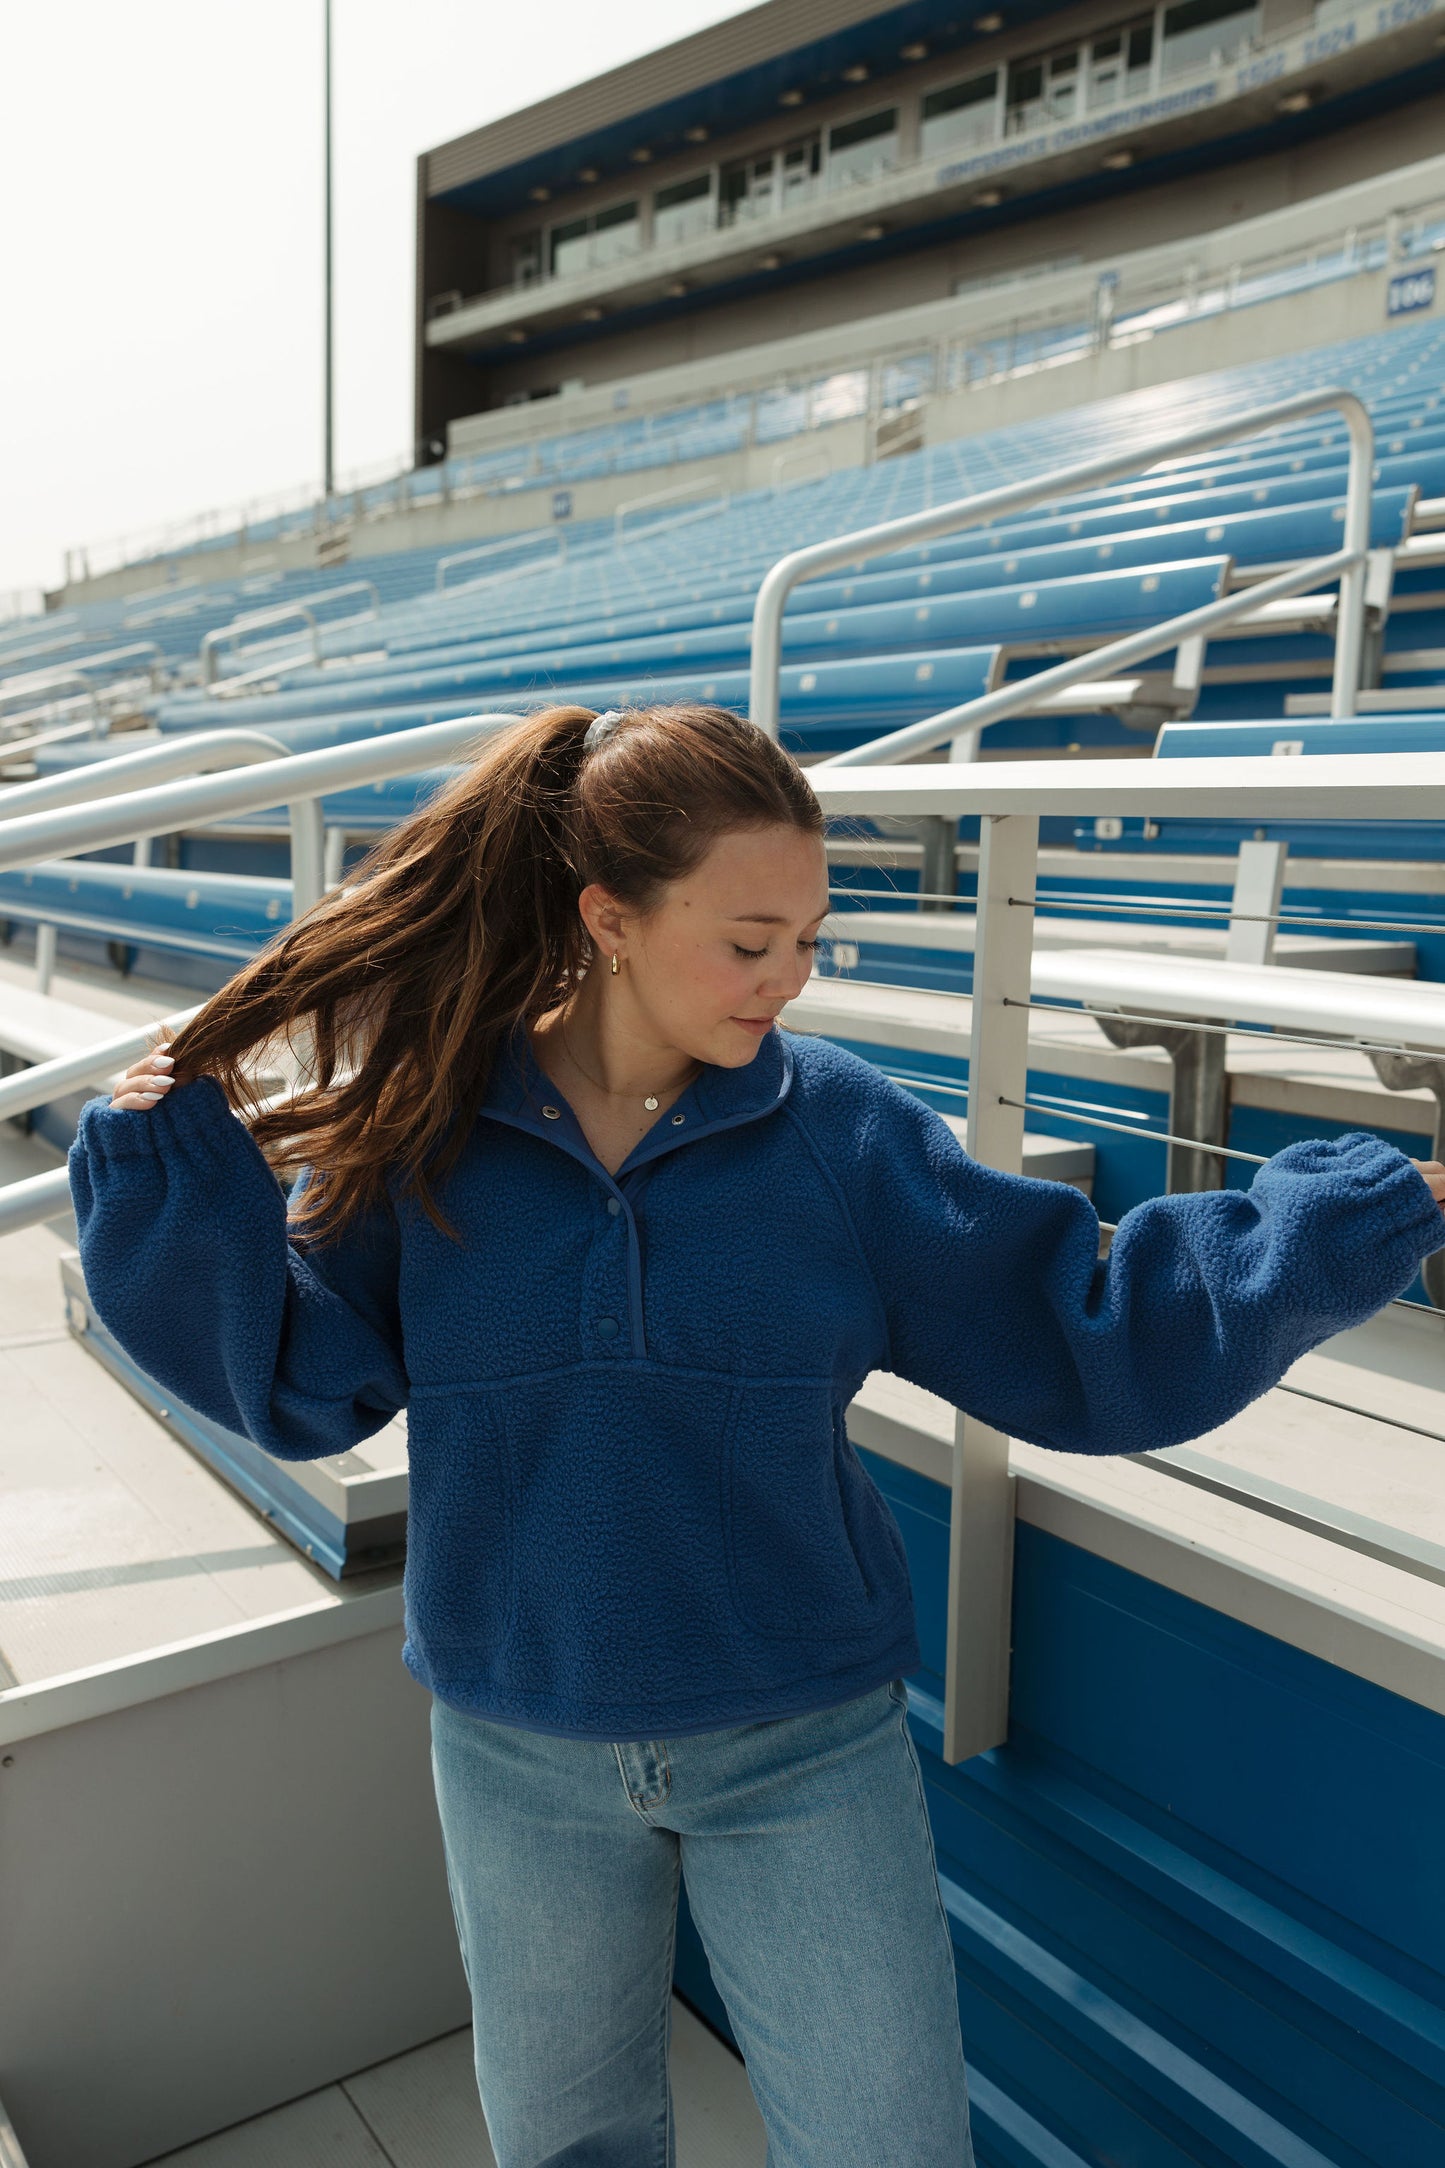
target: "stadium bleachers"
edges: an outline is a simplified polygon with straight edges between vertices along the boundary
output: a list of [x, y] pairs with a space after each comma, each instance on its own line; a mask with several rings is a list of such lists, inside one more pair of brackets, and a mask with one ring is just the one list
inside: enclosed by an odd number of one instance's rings
[[[1439, 743], [1445, 636], [1445, 330], [1426, 324], [1085, 409], [784, 490], [657, 511], [621, 537], [607, 521], [573, 531], [563, 551], [526, 537], [438, 584], [438, 550], [208, 588], [74, 610], [52, 629], [65, 658], [111, 653], [128, 637], [154, 638], [169, 685], [130, 695], [145, 727], [39, 745], [31, 771], [40, 777], [217, 726], [253, 728], [295, 753], [482, 711], [518, 712], [557, 697], [596, 707], [667, 698], [746, 705], [752, 605], [764, 571], [790, 548], [1203, 423], [1336, 382], [1357, 390], [1377, 429], [1366, 694], [1399, 710], [1342, 723], [1294, 721], [1294, 703], [1318, 700], [1333, 668], [1334, 591], [1273, 604], [1228, 626], [1193, 659], [1167, 651], [1127, 678], [1052, 696], [984, 732], [979, 754], [1172, 755], [1181, 748], [1297, 749], [1320, 734], [1350, 749]], [[1339, 546], [1348, 448], [1344, 424], [1327, 414], [887, 556], [797, 588], [784, 618], [782, 736], [807, 761], [855, 746]], [[185, 839], [179, 865], [130, 864], [128, 851], [0, 875], [0, 914], [180, 984], [214, 984], [289, 911], [282, 809]], [[1058, 893], [1055, 928], [1041, 917], [1041, 952], [1119, 943], [1180, 958], [1224, 955], [1239, 824], [1136, 819], [1045, 825], [1044, 891]], [[1373, 833], [1365, 862], [1348, 835], [1296, 823], [1267, 831], [1287, 848], [1295, 918], [1278, 940], [1277, 961], [1318, 970], [1445, 977], [1445, 917], [1433, 830], [1405, 822]], [[862, 983], [965, 1001], [971, 984], [968, 823], [954, 839], [960, 906], [929, 909], [917, 845], [855, 829], [832, 843], [839, 904], [818, 977], [853, 982], [862, 1010], [848, 1027], [847, 992], [829, 994], [831, 1028], [875, 1055]], [[1093, 1094], [1159, 1123], [1163, 1101], [1139, 1096], [1139, 1060], [1093, 1028], [1048, 1055], [1056, 1077], [1094, 1076]], [[334, 793], [322, 806], [341, 853], [410, 811], [449, 770]], [[1119, 1208], [1158, 1183], [1160, 1167], [1136, 1137], [1097, 1138], [1101, 1196]], [[215, 683], [201, 682], [200, 642], [248, 611], [315, 599], [315, 629], [279, 623], [217, 648]], [[1283, 1085], [1297, 1127], [1344, 1105], [1338, 1081], [1314, 1074]], [[946, 1087], [962, 1072], [938, 1039], [904, 1031], [902, 1047]], [[1367, 1083], [1383, 1117], [1400, 1109], [1377, 1075]], [[377, 608], [358, 610], [358, 575], [374, 584]], [[1077, 1142], [1066, 1115], [1035, 1128]]]

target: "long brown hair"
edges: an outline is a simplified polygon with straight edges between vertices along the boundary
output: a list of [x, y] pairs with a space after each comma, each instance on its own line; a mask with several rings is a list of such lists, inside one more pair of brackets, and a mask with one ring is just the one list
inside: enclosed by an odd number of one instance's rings
[[[435, 1226], [459, 1241], [431, 1189], [458, 1158], [486, 1091], [494, 1058], [520, 1020], [530, 1024], [563, 1002], [590, 961], [590, 944], [576, 904], [582, 888], [596, 880], [636, 913], [653, 909], [666, 883], [691, 871], [723, 833], [778, 824], [821, 836], [824, 815], [797, 762], [756, 726], [723, 708], [680, 704], [625, 711], [588, 752], [583, 745], [594, 711], [566, 705], [539, 711], [487, 740], [465, 769], [379, 839], [346, 880], [268, 942], [169, 1042], [177, 1084], [210, 1073], [272, 1164], [312, 1168], [290, 1222], [317, 1240], [381, 1201], [391, 1173], [415, 1192]], [[247, 1062], [258, 1050], [285, 1042], [296, 1053], [297, 1030], [304, 1087], [288, 1105], [267, 1109]]]

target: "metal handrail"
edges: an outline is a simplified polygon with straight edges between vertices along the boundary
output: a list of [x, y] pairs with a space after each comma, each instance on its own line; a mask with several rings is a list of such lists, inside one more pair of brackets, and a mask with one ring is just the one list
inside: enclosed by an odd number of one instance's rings
[[[130, 792], [139, 781], [169, 779], [274, 760], [287, 754], [284, 743], [259, 730], [241, 728], [194, 734], [16, 787], [0, 795], [0, 823]], [[325, 831], [319, 800], [304, 796], [288, 801], [293, 912], [297, 916], [325, 892]], [[148, 863], [138, 840], [137, 865]]]
[[180, 736], [168, 743], [122, 754], [79, 768], [13, 786], [0, 794], [0, 821], [123, 793], [147, 781], [159, 781], [283, 757], [288, 753], [283, 742], [258, 729], [229, 728]]
[[[623, 501], [615, 507], [613, 523], [614, 546], [620, 546], [626, 538], [625, 529], [628, 516], [661, 505], [698, 496], [719, 483], [720, 477], [716, 472], [690, 478], [685, 482]], [[641, 530], [644, 538], [672, 530], [697, 518], [728, 509], [731, 493], [724, 488], [701, 505], [694, 507], [672, 519], [665, 519]]]
[[[0, 1237], [60, 1217], [73, 1208], [68, 1164], [0, 1186]], [[18, 1080], [28, 1086], [42, 1071], [51, 1072], [46, 1094], [53, 1098], [61, 1083], [57, 1071], [86, 1060], [94, 1050], [86, 1048], [81, 1055], [27, 1069]], [[304, 1094], [304, 1089], [288, 1085], [260, 1099], [258, 1112], [278, 1110]], [[98, 1081], [102, 1083], [119, 1074], [118, 1069], [87, 1075], [77, 1067], [68, 1082]], [[205, 1005], [201, 1003], [159, 1021], [178, 1029]], [[133, 1057], [147, 1050], [155, 1024], [127, 1036], [136, 1042]], [[104, 1042], [113, 1055], [120, 1041]], [[7, 1111], [18, 1111], [14, 1101], [6, 1101]], [[0, 2155], [0, 2168], [5, 2168], [4, 2158]], [[45, 1103], [36, 1097], [30, 1104]]]
[[831, 458], [826, 448], [820, 445], [804, 446], [792, 451], [784, 450], [775, 454], [771, 463], [771, 485], [775, 491], [784, 486], [783, 478], [790, 467], [810, 465], [813, 471], [799, 476], [785, 486], [796, 487], [808, 482], [830, 478], [834, 470]]
[[1363, 648], [1364, 562], [1368, 552], [1375, 437], [1368, 412], [1354, 393], [1335, 387], [1259, 407], [1233, 420], [1157, 438], [1129, 452], [1083, 462], [1028, 481], [985, 492], [788, 553], [769, 570], [759, 589], [754, 610], [749, 698], [749, 714], [774, 740], [778, 738], [783, 613], [788, 595], [799, 581], [918, 542], [939, 538], [993, 518], [1144, 471], [1166, 457], [1233, 441], [1322, 411], [1339, 410], [1351, 439], [1342, 554], [1352, 561], [1342, 570], [1336, 644], [1333, 714], [1347, 717], [1355, 712]]
[[0, 871], [56, 856], [69, 856], [172, 830], [182, 823], [202, 824], [264, 810], [279, 803], [296, 804], [320, 799], [324, 794], [422, 770], [442, 762], [458, 750], [520, 720], [515, 713], [482, 713], [262, 762], [239, 771], [169, 782], [130, 793], [118, 801], [104, 799], [23, 814], [0, 825]]
[[[506, 548], [515, 548], [539, 530], [524, 530], [476, 547], [444, 556], [438, 560], [436, 568], [436, 593], [459, 592], [494, 579], [499, 581], [536, 568], [539, 563], [548, 563], [547, 559], [527, 559], [522, 564], [505, 566], [496, 574], [483, 574], [478, 579], [461, 583], [461, 589], [448, 589], [445, 574], [452, 566], [493, 557]], [[567, 529], [557, 526], [548, 531], [557, 544], [556, 564], [565, 562], [568, 548]]]
[[[0, 701], [42, 692], [58, 684], [80, 679], [88, 685], [94, 672], [108, 666], [143, 655], [150, 657], [149, 671], [153, 681], [157, 670], [164, 658], [159, 645], [153, 641], [138, 641], [96, 654], [88, 654], [75, 664], [48, 666], [39, 670], [11, 672], [0, 678]], [[0, 668], [12, 658], [0, 657]]]
[[378, 587], [369, 579], [359, 578], [310, 594], [304, 602], [282, 603], [242, 615], [203, 636], [199, 650], [202, 669], [202, 681], [209, 693], [217, 690], [216, 650], [221, 643], [256, 629], [293, 618], [303, 619], [310, 627], [312, 663], [321, 665], [321, 626], [315, 613], [320, 606], [354, 593], [368, 593], [372, 606], [345, 619], [329, 620], [324, 630], [368, 621], [381, 615]]
[[206, 633], [200, 643], [199, 653], [203, 683], [208, 687], [216, 681], [216, 650], [220, 644], [250, 630], [292, 618], [303, 619], [310, 627], [313, 661], [319, 666], [321, 659], [319, 626], [312, 610], [302, 603], [286, 603], [244, 615]]
[[1268, 581], [1242, 589], [1140, 632], [1126, 636], [895, 731], [865, 745], [829, 757], [810, 768], [810, 775], [823, 768], [863, 766], [905, 760], [948, 741], [966, 741], [968, 750], [953, 757], [972, 758], [985, 725], [1036, 706], [1041, 697], [1136, 662], [1193, 637], [1201, 637], [1233, 621], [1247, 617], [1263, 602], [1297, 595], [1338, 574], [1343, 579], [1362, 559], [1359, 553], [1346, 550], [1308, 561]]
[[[199, 1001], [148, 1023], [102, 1039], [75, 1051], [28, 1065], [18, 1073], [0, 1080], [0, 1119], [10, 1119], [47, 1103], [76, 1084], [102, 1082], [122, 1072], [129, 1063], [147, 1052], [158, 1027], [174, 1035], [205, 1005]], [[0, 1204], [9, 1193], [0, 1187]]]

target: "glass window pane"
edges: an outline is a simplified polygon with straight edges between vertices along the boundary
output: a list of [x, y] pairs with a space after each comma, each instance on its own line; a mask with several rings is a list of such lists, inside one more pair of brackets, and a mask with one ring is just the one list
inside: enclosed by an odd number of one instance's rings
[[855, 145], [897, 131], [897, 108], [890, 108], [832, 128], [829, 134], [829, 149], [831, 154], [850, 148]]
[[674, 245], [710, 230], [715, 222], [713, 174], [709, 171], [657, 191], [654, 201], [654, 242], [660, 246]]
[[591, 261], [594, 269], [604, 267], [638, 251], [640, 244], [640, 234], [637, 203], [633, 201], [597, 214], [592, 241]]
[[894, 165], [897, 159], [897, 107], [831, 128], [829, 133], [828, 180], [830, 186], [846, 185], [870, 179]]
[[583, 218], [553, 228], [551, 234], [551, 271], [553, 276], [567, 276], [586, 269], [590, 261], [590, 238], [587, 219]]
[[1259, 33], [1259, 7], [1250, 0], [1184, 0], [1164, 10], [1160, 71], [1166, 75], [1219, 60], [1229, 60]]
[[998, 70], [991, 70], [925, 96], [922, 107], [921, 148], [925, 157], [951, 146], [990, 142], [997, 133]]
[[817, 134], [786, 145], [781, 153], [781, 208], [788, 209], [807, 199], [815, 192], [821, 163], [821, 140]]
[[741, 161], [722, 169], [719, 220], [720, 224], [729, 224], [771, 214], [774, 204], [774, 156], [770, 154]]
[[709, 196], [712, 188], [712, 173], [708, 171], [659, 189], [655, 196], [656, 209], [661, 210]]

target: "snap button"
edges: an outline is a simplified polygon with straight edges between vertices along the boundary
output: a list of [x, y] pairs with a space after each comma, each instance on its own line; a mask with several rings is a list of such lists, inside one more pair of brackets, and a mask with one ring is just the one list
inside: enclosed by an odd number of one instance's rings
[[541, 1110], [544, 1117], [548, 1119], [560, 1119], [560, 1108], [550, 1104], [544, 1104]]
[[685, 1116], [681, 1113], [673, 1114], [672, 1121], [672, 1126], [681, 1126], [685, 1120]]
[[608, 1339], [615, 1336], [619, 1329], [617, 1320], [610, 1316], [603, 1316], [596, 1319], [595, 1328], [599, 1336]]
[[617, 1216], [621, 1209], [619, 1200], [615, 1197], [609, 1197], [607, 1201], [607, 1210], [610, 1216]]

